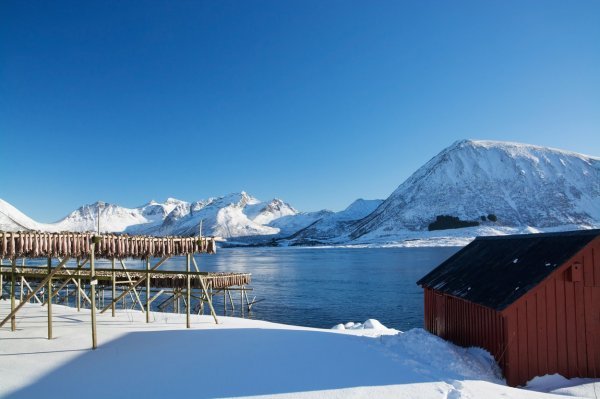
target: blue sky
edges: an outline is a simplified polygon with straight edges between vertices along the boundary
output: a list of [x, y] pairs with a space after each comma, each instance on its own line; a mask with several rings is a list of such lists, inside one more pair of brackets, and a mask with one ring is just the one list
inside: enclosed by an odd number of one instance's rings
[[244, 190], [264, 200], [279, 196], [301, 210], [341, 209], [357, 198], [385, 198], [411, 173], [445, 147], [462, 138], [506, 140], [556, 147], [600, 156], [600, 2], [594, 1], [368, 1], [151, 1], [142, 3], [131, 1], [1, 1], [0, 6], [0, 154], [4, 165], [0, 180], [0, 196], [39, 221], [55, 221], [82, 204], [102, 200], [131, 207], [172, 196], [189, 201]]

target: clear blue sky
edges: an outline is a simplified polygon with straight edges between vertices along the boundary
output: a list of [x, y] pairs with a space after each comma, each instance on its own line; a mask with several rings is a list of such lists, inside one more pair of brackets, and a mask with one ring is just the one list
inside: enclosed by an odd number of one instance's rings
[[100, 200], [132, 206], [172, 196], [189, 201], [244, 190], [264, 200], [279, 196], [301, 210], [341, 209], [357, 198], [384, 198], [417, 168], [453, 141], [464, 138], [518, 141], [556, 147], [600, 156], [600, 2], [596, 1], [294, 1], [5, 1], [0, 2], [0, 156], [2, 160], [0, 196], [39, 221], [55, 221], [82, 204]]

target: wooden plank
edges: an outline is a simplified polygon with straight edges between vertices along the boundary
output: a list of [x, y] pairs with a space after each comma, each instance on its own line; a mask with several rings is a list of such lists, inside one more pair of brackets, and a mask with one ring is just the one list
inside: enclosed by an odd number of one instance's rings
[[547, 296], [546, 295], [546, 285], [542, 285], [537, 288], [535, 298], [536, 296], [536, 307], [537, 319], [536, 323], [537, 327], [537, 340], [538, 348], [537, 346], [538, 360], [538, 371], [539, 375], [546, 375], [548, 372], [548, 335], [546, 307]]
[[[52, 290], [52, 280], [51, 276], [48, 280], [47, 287], [48, 294], [47, 295], [48, 298], [47, 303], [47, 328], [48, 326], [47, 336], [49, 340], [52, 339], [53, 332], [52, 329], [52, 299], [53, 295]], [[48, 270], [49, 275], [52, 270], [52, 263], [51, 258], [48, 258], [47, 262]]]
[[546, 283], [546, 315], [547, 337], [547, 365], [549, 374], [553, 374], [559, 371], [557, 365], [558, 363], [557, 347], [558, 349], [557, 332], [558, 327], [557, 324], [556, 293], [555, 287], [556, 283], [554, 277]]
[[583, 272], [583, 278], [584, 286], [590, 287], [594, 285], [594, 278], [593, 257], [592, 259], [593, 253], [590, 247], [583, 252], [581, 262], [582, 260]]
[[[190, 312], [191, 314], [191, 288], [190, 275], [188, 274], [186, 277], [186, 327], [189, 328], [191, 327]], [[191, 268], [191, 256], [189, 253], [186, 257], [186, 271], [189, 273]]]
[[598, 339], [600, 335], [600, 286], [596, 286], [591, 288], [592, 302], [594, 306], [593, 311], [596, 317], [592, 317], [593, 328], [592, 333], [592, 338], [594, 343], [593, 348], [595, 355], [595, 364], [593, 377], [600, 378], [600, 343]]
[[[598, 356], [597, 350], [595, 350], [596, 340], [600, 339], [600, 331], [595, 330], [594, 312], [593, 291], [593, 287], [584, 287], [584, 291], [585, 321], [585, 334], [587, 362], [587, 376], [593, 376], [598, 374], [595, 369], [596, 365], [596, 356]], [[600, 318], [600, 309], [598, 309], [598, 318]]]
[[96, 245], [93, 241], [90, 246], [90, 288], [91, 310], [91, 318], [92, 340], [92, 349], [96, 350], [97, 346], [96, 321], [96, 293], [95, 289], [96, 285], [95, 276], [95, 247]]
[[[219, 324], [217, 316], [212, 303], [212, 300], [208, 294], [207, 288], [203, 277], [199, 277], [202, 288], [207, 295], [207, 300], [211, 313], [212, 314], [216, 324]], [[191, 256], [191, 260], [192, 260], [195, 267], [196, 271], [200, 271], [195, 260], [193, 256]], [[243, 305], [242, 308], [243, 310]]]
[[578, 376], [583, 377], [588, 375], [587, 370], [588, 363], [587, 360], [586, 333], [585, 329], [586, 325], [585, 318], [584, 285], [583, 281], [573, 283], [574, 291], [576, 325], [576, 341], [577, 363], [577, 372]]
[[[151, 288], [150, 284], [151, 280], [151, 275], [147, 273], [146, 280], [146, 323], [150, 323], [150, 309], [151, 305], [150, 301], [151, 293]], [[150, 268], [150, 260], [151, 259], [147, 258], [145, 263], [146, 265], [146, 271], [149, 272]]]
[[115, 263], [115, 259], [114, 256], [111, 260], [111, 269], [113, 270], [112, 274], [111, 295], [111, 313], [112, 317], [116, 317], [116, 301], [115, 303], [114, 299], [116, 296], [116, 280]]
[[[17, 310], [16, 303], [16, 278], [15, 274], [16, 270], [16, 259], [13, 259], [12, 262], [11, 285], [10, 293], [11, 307], [11, 331], [16, 331], [16, 308]], [[22, 301], [20, 304], [24, 303], [26, 301]], [[0, 327], [1, 327], [3, 323], [0, 323]]]
[[565, 279], [565, 273], [563, 272], [558, 275], [555, 279], [555, 290], [556, 312], [557, 334], [557, 372], [564, 376], [568, 375], [569, 368], [568, 366], [567, 343], [567, 323], [566, 310], [565, 287], [566, 282]]
[[565, 289], [565, 298], [567, 343], [566, 348], [567, 353], [568, 375], [563, 375], [569, 379], [578, 375], [577, 368], [577, 328], [575, 310], [575, 297], [573, 282], [565, 281], [564, 285]]
[[526, 301], [527, 317], [527, 336], [528, 358], [528, 377], [530, 378], [539, 375], [538, 345], [537, 341], [538, 337], [537, 324], [537, 307], [536, 294], [534, 293], [528, 297]]
[[597, 241], [595, 245], [591, 248], [592, 257], [593, 261], [593, 272], [594, 284], [592, 284], [596, 287], [600, 287], [600, 241]]
[[519, 382], [520, 371], [519, 366], [520, 355], [519, 354], [518, 329], [518, 308], [515, 308], [508, 311], [504, 317], [504, 324], [506, 339], [504, 343], [503, 353], [501, 354], [502, 362], [504, 365], [504, 373], [508, 384], [512, 386], [517, 385]]
[[519, 381], [527, 381], [530, 379], [528, 370], [529, 370], [528, 356], [530, 355], [527, 344], [527, 311], [526, 304], [523, 303], [517, 307], [518, 327], [517, 337], [518, 347]]

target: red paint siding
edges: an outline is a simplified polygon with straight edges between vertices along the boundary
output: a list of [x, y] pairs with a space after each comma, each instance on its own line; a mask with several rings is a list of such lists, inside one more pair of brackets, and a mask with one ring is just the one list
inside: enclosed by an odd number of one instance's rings
[[425, 317], [425, 329], [445, 339], [462, 346], [476, 346], [484, 348], [494, 355], [498, 361], [502, 361], [504, 347], [504, 333], [503, 318], [500, 313], [488, 308], [451, 296], [438, 293], [426, 287], [424, 291]]
[[[495, 357], [503, 371], [509, 385], [522, 385], [537, 375], [559, 373], [566, 377], [587, 377], [600, 378], [600, 239], [595, 239], [574, 257], [560, 267], [545, 280], [503, 311], [499, 312], [425, 287], [425, 329], [461, 346], [478, 346], [486, 349]], [[578, 263], [582, 266], [581, 281], [572, 281], [571, 265]]]

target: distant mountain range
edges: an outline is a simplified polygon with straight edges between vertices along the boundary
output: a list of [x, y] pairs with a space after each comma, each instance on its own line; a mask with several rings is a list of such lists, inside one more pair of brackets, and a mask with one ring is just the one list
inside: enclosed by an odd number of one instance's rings
[[[428, 240], [443, 237], [471, 237], [481, 234], [502, 234], [514, 232], [600, 227], [600, 158], [549, 148], [515, 143], [463, 140], [448, 147], [420, 168], [394, 191], [386, 200], [357, 200], [342, 211], [300, 212], [278, 198], [264, 203], [244, 192], [192, 202], [170, 198], [161, 203], [153, 201], [135, 208], [126, 208], [118, 205], [98, 202], [80, 207], [56, 223], [40, 223], [33, 220], [8, 203], [0, 199], [0, 230], [96, 231], [98, 222], [97, 217], [100, 206], [100, 229], [104, 232], [156, 235], [198, 235], [202, 220], [202, 234], [225, 237], [231, 242], [288, 245], [306, 245], [379, 244]], [[429, 231], [429, 225], [443, 214], [478, 226], [455, 230]]]

